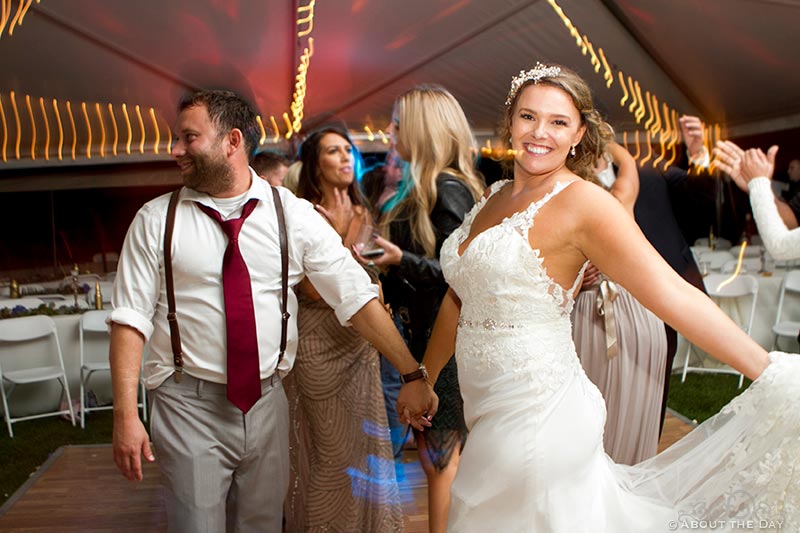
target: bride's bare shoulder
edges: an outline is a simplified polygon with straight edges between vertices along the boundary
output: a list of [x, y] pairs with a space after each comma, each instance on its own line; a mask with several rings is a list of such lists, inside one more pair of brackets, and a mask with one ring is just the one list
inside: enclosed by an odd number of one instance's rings
[[578, 178], [566, 188], [565, 192], [569, 198], [576, 201], [597, 202], [605, 202], [610, 200], [614, 200], [613, 196], [600, 186], [596, 184], [583, 179]]
[[588, 181], [579, 179], [564, 190], [561, 196], [562, 205], [579, 224], [586, 223], [592, 224], [601, 223], [605, 220], [616, 220], [617, 215], [624, 216], [630, 218], [620, 202], [602, 187]]

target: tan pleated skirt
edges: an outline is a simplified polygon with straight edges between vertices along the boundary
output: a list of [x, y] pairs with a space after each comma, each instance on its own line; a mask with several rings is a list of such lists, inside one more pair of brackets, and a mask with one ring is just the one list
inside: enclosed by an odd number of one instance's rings
[[619, 354], [612, 358], [607, 355], [605, 319], [597, 313], [596, 301], [599, 290], [596, 286], [581, 291], [575, 301], [572, 315], [573, 337], [578, 355], [589, 379], [597, 386], [604, 397], [607, 409], [604, 442], [606, 452], [616, 463], [633, 464], [654, 456], [657, 450], [666, 358], [666, 340], [663, 322], [643, 306], [621, 286], [616, 285], [619, 292], [613, 306], [619, 350]]

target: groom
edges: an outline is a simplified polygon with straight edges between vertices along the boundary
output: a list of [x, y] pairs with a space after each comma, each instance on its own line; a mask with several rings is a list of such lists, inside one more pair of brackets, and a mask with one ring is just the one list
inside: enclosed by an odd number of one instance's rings
[[[293, 286], [307, 275], [344, 326], [350, 324], [392, 362], [414, 389], [414, 399], [404, 404], [401, 415], [418, 428], [428, 423], [421, 414], [435, 410], [437, 398], [423, 380], [411, 381], [419, 367], [377, 297], [378, 291], [331, 227], [309, 204], [282, 188], [273, 189], [248, 166], [249, 158], [257, 145], [258, 125], [253, 107], [230, 91], [208, 90], [191, 93], [180, 102], [173, 153], [184, 182], [176, 207], [171, 261], [166, 261], [163, 249], [169, 194], [152, 200], [138, 212], [126, 236], [114, 286], [110, 357], [114, 402], [113, 453], [118, 468], [129, 481], [142, 480], [141, 456], [154, 462], [147, 433], [137, 415], [137, 392], [144, 345], [149, 339], [150, 352], [142, 375], [152, 399], [151, 433], [166, 487], [170, 531], [212, 532], [225, 531], [226, 523], [238, 531], [281, 531], [283, 501], [289, 478], [289, 412], [280, 379], [292, 368], [297, 344], [297, 300], [290, 289], [286, 303], [281, 295], [283, 271]], [[289, 316], [286, 347], [283, 359], [281, 304], [287, 305]], [[288, 258], [282, 252], [279, 220], [285, 220]], [[174, 269], [174, 289], [169, 286], [165, 270], [167, 263]], [[179, 322], [180, 336], [172, 334], [168, 322]], [[176, 314], [168, 313], [168, 301], [174, 293]]]

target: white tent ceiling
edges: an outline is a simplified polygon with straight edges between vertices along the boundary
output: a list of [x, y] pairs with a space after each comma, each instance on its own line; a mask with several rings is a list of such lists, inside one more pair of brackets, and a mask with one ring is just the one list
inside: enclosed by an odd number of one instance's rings
[[[0, 161], [0, 176], [13, 177], [15, 169], [164, 159], [165, 155], [106, 157], [80, 155], [89, 133], [83, 122], [100, 121], [91, 114], [95, 102], [102, 106], [141, 105], [145, 122], [151, 106], [161, 124], [172, 124], [176, 99], [187, 89], [210, 85], [231, 87], [253, 99], [272, 137], [267, 117], [276, 116], [282, 134], [286, 129], [280, 115], [290, 110], [298, 61], [311, 36], [314, 45], [307, 76], [303, 126], [304, 131], [329, 120], [343, 120], [354, 132], [387, 127], [394, 96], [420, 82], [439, 83], [450, 89], [462, 104], [475, 131], [486, 135], [493, 131], [512, 76], [538, 60], [567, 64], [590, 80], [601, 108], [618, 131], [633, 131], [637, 126], [632, 113], [618, 103], [623, 95], [618, 76], [620, 70], [679, 113], [700, 114], [708, 123], [718, 123], [727, 136], [748, 135], [800, 127], [800, 59], [795, 42], [800, 19], [800, 1], [784, 0], [558, 0], [563, 12], [596, 49], [602, 47], [615, 81], [609, 89], [577, 45], [549, 0], [315, 0], [42, 0], [2, 0], [8, 16], [0, 38], [0, 98], [6, 119], [3, 131], [7, 162]], [[55, 140], [52, 100], [71, 101], [75, 115], [78, 158], [44, 159], [44, 120], [37, 101], [42, 97]], [[32, 112], [38, 129], [34, 161], [31, 157], [31, 128], [25, 117]], [[313, 24], [297, 24], [297, 9], [310, 14], [313, 3]], [[22, 24], [9, 33], [14, 14], [28, 8]], [[21, 125], [17, 127], [9, 102], [14, 90]], [[26, 110], [24, 96], [30, 94], [33, 112]], [[79, 109], [87, 101], [89, 118], [85, 120]], [[312, 29], [310, 35], [296, 38], [298, 29]], [[56, 153], [53, 139], [47, 155]], [[21, 159], [13, 152], [19, 143]]]

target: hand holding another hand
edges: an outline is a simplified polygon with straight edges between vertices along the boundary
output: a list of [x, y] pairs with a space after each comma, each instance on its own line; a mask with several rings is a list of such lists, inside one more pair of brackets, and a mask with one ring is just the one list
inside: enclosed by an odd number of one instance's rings
[[402, 422], [407, 423], [419, 431], [424, 431], [424, 427], [431, 427], [431, 420], [438, 410], [438, 398], [428, 380], [420, 379], [404, 384], [401, 388], [397, 403], [398, 416]]

